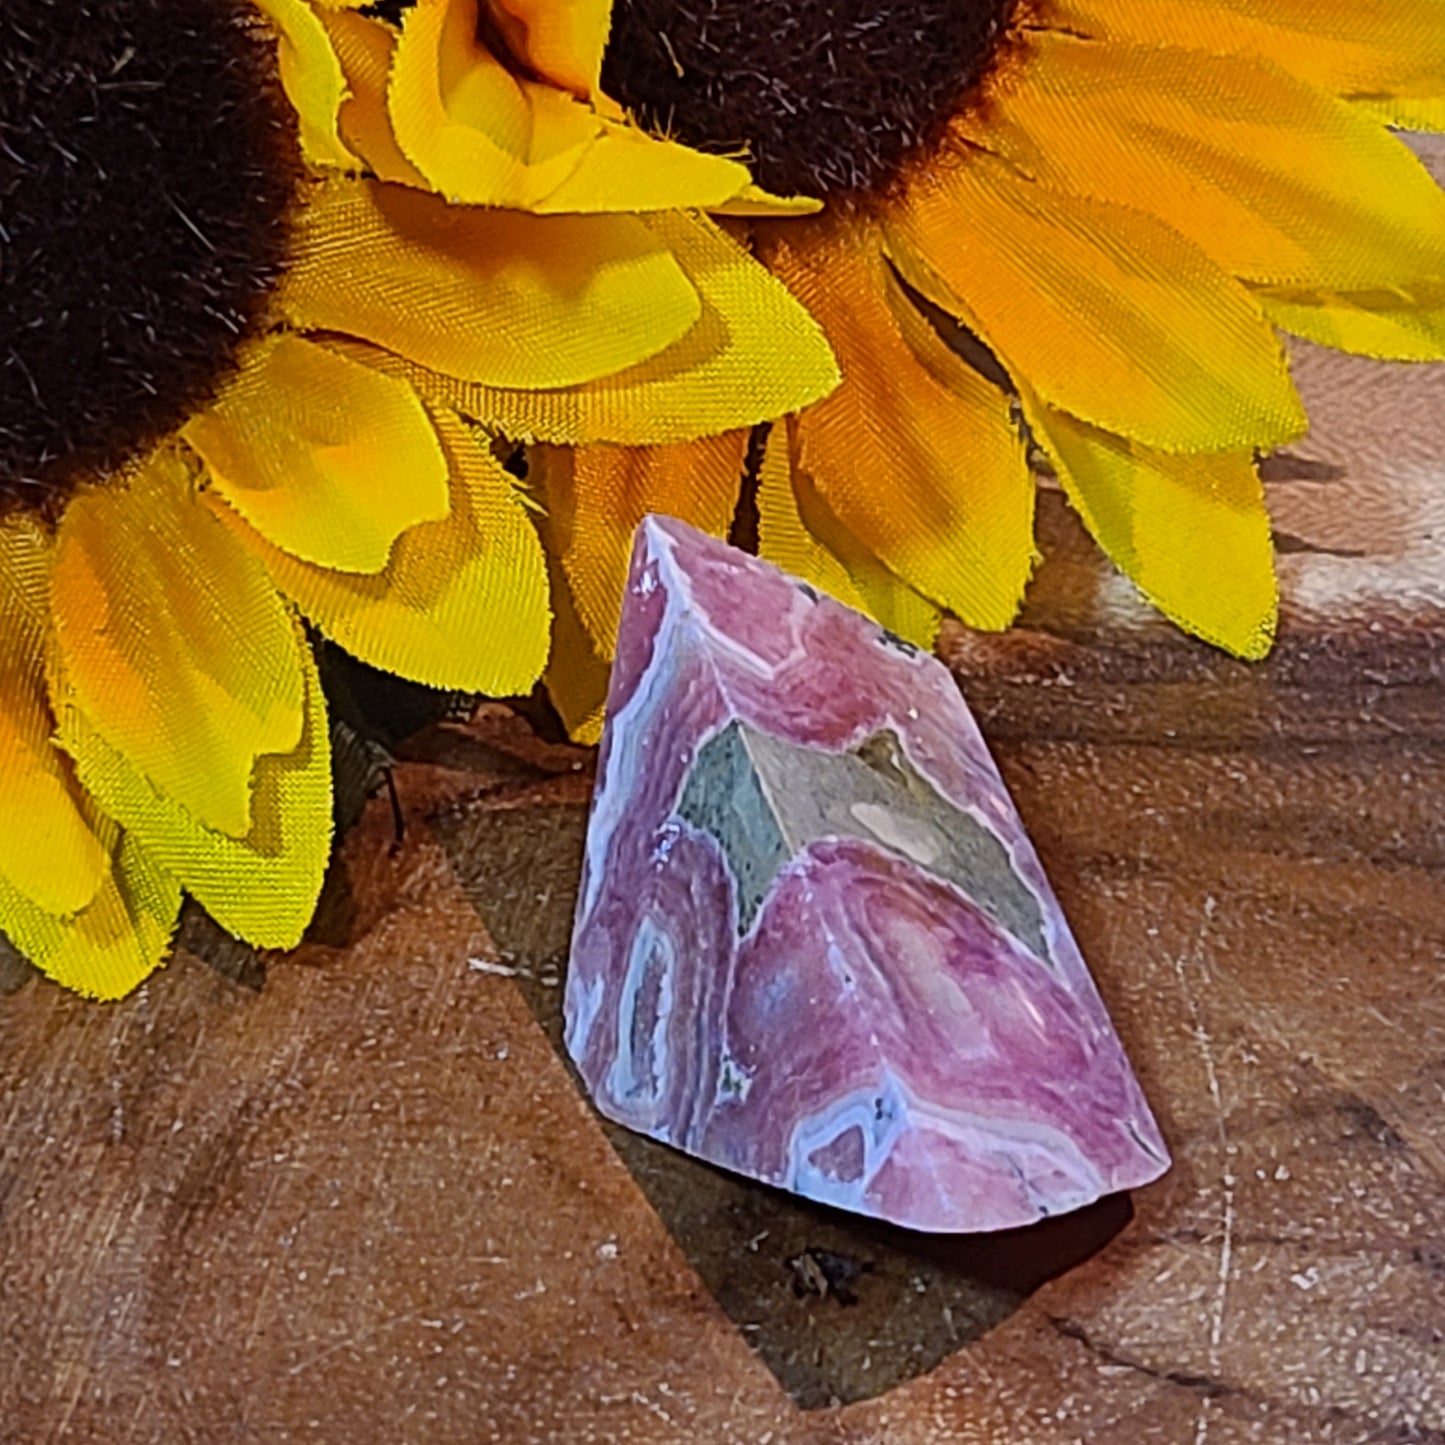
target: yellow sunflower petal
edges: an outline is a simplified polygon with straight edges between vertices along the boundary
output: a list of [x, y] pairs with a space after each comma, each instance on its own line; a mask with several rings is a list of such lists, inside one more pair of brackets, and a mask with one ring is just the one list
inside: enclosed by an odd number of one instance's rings
[[770, 217], [817, 214], [823, 207], [823, 202], [816, 198], [802, 195], [778, 196], [755, 185], [751, 185], [735, 196], [708, 209], [715, 215], [742, 217]]
[[596, 90], [611, 22], [611, 0], [491, 0], [488, 9], [514, 55], [523, 60], [532, 71], [560, 86], [584, 97]]
[[759, 556], [851, 607], [867, 611], [866, 604], [847, 567], [803, 519], [801, 498], [795, 493], [790, 429], [785, 421], [770, 428], [759, 472], [757, 494]]
[[799, 415], [794, 470], [810, 479], [841, 523], [909, 585], [975, 626], [1000, 628], [1012, 621], [1033, 565], [1033, 484], [1003, 396], [956, 357], [921, 319], [906, 337], [888, 293], [897, 287], [871, 230], [825, 220], [768, 225], [761, 254], [819, 320], [838, 354], [845, 380], [836, 392]]
[[251, 776], [258, 757], [295, 750], [303, 729], [304, 682], [290, 619], [261, 567], [191, 495], [183, 462], [163, 451], [137, 470], [128, 483], [82, 493], [70, 502], [60, 525], [50, 590], [56, 657], [67, 693], [94, 729], [157, 788], [211, 827], [239, 838], [249, 832]]
[[42, 911], [56, 916], [75, 913], [93, 900], [109, 875], [110, 856], [78, 797], [65, 759], [52, 743], [53, 722], [45, 691], [43, 643], [47, 607], [49, 543], [38, 525], [21, 515], [0, 525], [0, 818], [23, 821], [23, 826], [0, 827], [0, 876]]
[[478, 38], [478, 0], [420, 0], [407, 14], [392, 73], [388, 101], [394, 132], [405, 154], [439, 191], [454, 201], [546, 211], [633, 211], [712, 206], [746, 190], [752, 179], [742, 164], [658, 139], [605, 118], [564, 91], [513, 73]]
[[129, 993], [166, 960], [181, 904], [180, 886], [154, 862], [131, 834], [121, 835], [113, 824], [102, 828], [106, 843], [116, 849], [112, 867], [96, 896], [81, 910], [63, 918], [47, 913], [0, 877], [0, 927], [26, 957], [57, 983], [88, 997], [114, 1001]]
[[264, 564], [274, 582], [325, 635], [370, 664], [429, 685], [505, 696], [528, 691], [544, 667], [548, 646], [547, 582], [539, 542], [508, 475], [455, 416], [439, 412], [434, 418], [450, 469], [450, 514], [443, 520], [420, 524], [398, 538], [385, 569], [373, 576], [342, 574], [309, 565], [271, 546], [219, 500], [212, 503]]
[[601, 738], [610, 676], [609, 663], [600, 656], [578, 614], [565, 573], [548, 550], [554, 617], [551, 648], [543, 680], [554, 705], [572, 739], [583, 746], [595, 746]]
[[682, 144], [656, 138], [632, 125], [603, 120], [599, 134], [573, 168], [542, 197], [527, 196], [526, 207], [543, 214], [627, 211], [645, 213], [684, 208], [717, 209], [752, 189], [750, 174], [741, 163], [721, 156], [701, 153]]
[[550, 519], [549, 540], [567, 574], [577, 611], [600, 657], [612, 657], [635, 529], [649, 511], [674, 516], [718, 537], [726, 536], [735, 512], [750, 433], [745, 429], [698, 441], [659, 448], [594, 447], [571, 450], [542, 449], [536, 456], [541, 493]]
[[1445, 283], [1417, 287], [1412, 290], [1333, 294], [1263, 290], [1257, 295], [1271, 321], [1281, 329], [1328, 347], [1381, 359], [1416, 361], [1445, 361]]
[[428, 183], [405, 156], [395, 138], [387, 110], [386, 95], [398, 32], [385, 22], [345, 8], [327, 8], [319, 13], [344, 75], [347, 93], [338, 115], [338, 132], [350, 151], [362, 160], [379, 179], [429, 190]]
[[1151, 213], [1193, 242], [1230, 274], [1263, 284], [1341, 290], [1413, 282], [1445, 270], [1445, 196], [1410, 150], [1366, 116], [1265, 62], [1185, 50], [1164, 50], [1040, 35], [1016, 81], [1000, 86], [979, 133], [1008, 160], [1046, 184]]
[[1168, 455], [1113, 437], [1048, 408], [1037, 396], [1021, 388], [1026, 415], [1038, 439], [1051, 456], [1065, 490], [1100, 545], [1150, 602], [1184, 629], [1247, 659], [1267, 655], [1275, 634], [1278, 601], [1270, 524], [1251, 451], [1193, 456]]
[[237, 380], [208, 411], [199, 414], [184, 428], [184, 437], [206, 462], [212, 484], [264, 538], [302, 560], [341, 571], [371, 573], [382, 571], [397, 537], [411, 526], [445, 517], [448, 509], [448, 467], [428, 414], [413, 390], [407, 385], [293, 335], [266, 341], [248, 358]]
[[1272, 61], [1302, 80], [1339, 95], [1440, 96], [1445, 72], [1445, 9], [1438, 0], [1352, 0], [1348, 5], [1321, 0], [1152, 0], [1144, 6], [1129, 0], [1051, 0], [1051, 23], [1093, 37], [1251, 57]]
[[346, 90], [342, 69], [319, 16], [302, 0], [255, 0], [278, 34], [278, 65], [283, 88], [298, 117], [301, 146], [306, 159], [319, 166], [352, 167], [356, 162], [340, 138], [337, 117]]
[[1350, 100], [1353, 108], [1385, 125], [1404, 129], [1431, 132], [1445, 131], [1445, 98], [1389, 98], [1381, 99]]
[[330, 853], [332, 822], [329, 734], [324, 700], [310, 653], [298, 629], [293, 629], [292, 648], [305, 679], [305, 731], [292, 753], [263, 757], [255, 767], [251, 827], [244, 836], [228, 837], [202, 825], [172, 798], [163, 795], [79, 713], [61, 705], [61, 737], [85, 785], [145, 848], [149, 859], [180, 881], [221, 926], [261, 947], [291, 948], [297, 944], [314, 911]]
[[1095, 425], [1169, 451], [1210, 450], [1285, 442], [1301, 434], [1307, 423], [1276, 335], [1247, 291], [1168, 227], [1139, 212], [1042, 188], [980, 158], [914, 188], [890, 233], [890, 252], [909, 282], [936, 304], [968, 323], [1050, 404]]
[[522, 204], [559, 184], [578, 164], [601, 130], [600, 118], [567, 94], [514, 73], [489, 50], [479, 35], [477, 0], [422, 0], [405, 12], [402, 36], [396, 50], [388, 101], [394, 132], [404, 152], [436, 188], [450, 199], [482, 204]]
[[643, 219], [654, 237], [669, 248], [702, 300], [702, 318], [683, 339], [654, 358], [615, 375], [576, 387], [529, 391], [463, 385], [448, 378], [401, 368], [428, 394], [516, 438], [563, 444], [663, 445], [757, 424], [826, 396], [839, 382], [839, 369], [822, 331], [807, 311], [766, 269], [706, 217], [666, 212]]
[[845, 604], [870, 615], [883, 626], [917, 646], [930, 651], [936, 641], [940, 610], [897, 578], [835, 518], [807, 475], [794, 472], [791, 455], [796, 432], [796, 419], [772, 427], [760, 469], [757, 501], [759, 516], [759, 552], [762, 557]]
[[338, 180], [314, 189], [297, 218], [293, 260], [279, 291], [279, 305], [294, 325], [362, 337], [425, 366], [467, 381], [507, 387], [561, 387], [606, 376], [655, 355], [688, 333], [701, 314], [701, 302], [667, 245], [637, 218], [626, 216], [535, 217], [513, 212], [449, 206], [438, 197], [399, 186]]

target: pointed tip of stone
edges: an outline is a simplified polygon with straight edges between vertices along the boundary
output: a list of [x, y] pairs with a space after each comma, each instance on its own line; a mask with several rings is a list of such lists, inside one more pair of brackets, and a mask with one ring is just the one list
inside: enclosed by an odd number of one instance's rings
[[566, 996], [567, 1044], [604, 1115], [723, 1167], [818, 1200], [917, 1229], [952, 1232], [1015, 1227], [1155, 1179], [1168, 1165], [1167, 1150], [998, 772], [949, 672], [858, 613], [678, 520], [650, 514], [639, 527], [618, 649], [616, 688], [594, 802]]
[[643, 518], [636, 530], [634, 545], [636, 549], [644, 551], [657, 551], [659, 539], [666, 537], [672, 527], [684, 525], [661, 514], [647, 513]]
[[659, 513], [646, 513], [637, 527], [634, 538], [634, 557], [650, 559], [674, 571], [679, 578], [691, 580], [698, 570], [710, 565], [724, 567], [730, 576], [748, 575], [794, 586], [803, 586], [771, 562], [732, 546], [725, 540], [674, 517]]
[[679, 519], [656, 513], [647, 513], [639, 524], [634, 535], [634, 553], [636, 557], [658, 559], [673, 558], [679, 545], [690, 550], [706, 549], [710, 545], [720, 547], [727, 545]]

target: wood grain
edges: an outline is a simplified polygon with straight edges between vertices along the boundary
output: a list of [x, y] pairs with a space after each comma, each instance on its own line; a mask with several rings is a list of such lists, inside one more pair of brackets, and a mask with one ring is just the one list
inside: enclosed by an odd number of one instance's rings
[[[0, 1008], [0, 1439], [17, 1442], [272, 1441], [998, 1442], [1445, 1443], [1445, 611], [1439, 509], [1445, 493], [1445, 369], [1360, 368], [1304, 352], [1300, 368], [1316, 431], [1273, 469], [1270, 492], [1288, 542], [1286, 623], [1276, 656], [1260, 667], [1231, 663], [1157, 625], [1106, 575], [1056, 496], [1040, 512], [1050, 554], [1021, 630], [998, 639], [950, 631], [943, 646], [981, 720], [1173, 1147], [1176, 1168], [1072, 1254], [1040, 1237], [899, 1264], [905, 1247], [831, 1215], [806, 1215], [789, 1241], [756, 1241], [752, 1220], [786, 1218], [753, 1195], [659, 1185], [651, 1161], [612, 1146], [547, 1037], [590, 758], [538, 739], [505, 708], [426, 732], [394, 772], [407, 826], [397, 849], [388, 800], [377, 796], [344, 846], [316, 941], [259, 969], [208, 967], [187, 951], [123, 1005], [90, 1007], [12, 969]], [[1010, 1297], [909, 1372], [895, 1357], [939, 1336], [897, 1302], [912, 1289], [926, 1311], [978, 1299], [992, 1260]], [[856, 1277], [857, 1306], [795, 1288], [794, 1241], [820, 1240], [876, 1267]], [[860, 1381], [868, 1338], [890, 1362], [835, 1407], [807, 1391], [823, 1379]]]

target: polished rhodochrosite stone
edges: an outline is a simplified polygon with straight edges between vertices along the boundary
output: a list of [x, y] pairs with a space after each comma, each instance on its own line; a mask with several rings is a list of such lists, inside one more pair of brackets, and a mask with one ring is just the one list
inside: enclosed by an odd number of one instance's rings
[[566, 990], [567, 1045], [604, 1115], [732, 1171], [835, 1205], [929, 1231], [991, 1230], [1024, 1224], [1159, 1176], [1168, 1153], [1093, 983], [985, 745], [947, 669], [862, 616], [753, 558], [673, 521], [649, 517], [638, 532], [618, 642]]

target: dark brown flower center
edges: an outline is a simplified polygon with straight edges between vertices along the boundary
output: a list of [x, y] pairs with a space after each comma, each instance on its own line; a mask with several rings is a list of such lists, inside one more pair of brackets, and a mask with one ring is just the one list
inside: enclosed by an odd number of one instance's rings
[[701, 148], [723, 152], [747, 146], [757, 180], [774, 192], [840, 199], [887, 191], [910, 160], [940, 142], [952, 114], [988, 69], [1016, 0], [615, 0], [602, 86], [648, 127]]
[[251, 0], [4, 0], [0, 5], [0, 507], [44, 504], [83, 476], [109, 471], [154, 445], [209, 399], [234, 365], [237, 346], [255, 328], [284, 257], [287, 212], [296, 185], [295, 120], [278, 89], [272, 40], [259, 29]]

